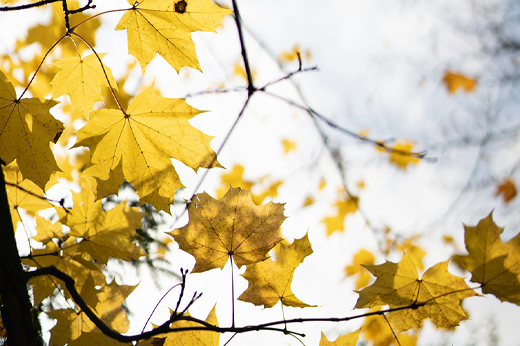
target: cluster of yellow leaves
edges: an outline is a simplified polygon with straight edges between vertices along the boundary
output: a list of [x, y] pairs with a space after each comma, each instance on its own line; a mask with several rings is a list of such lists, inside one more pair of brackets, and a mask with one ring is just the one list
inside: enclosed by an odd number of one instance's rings
[[296, 60], [298, 60], [298, 53], [300, 56], [300, 58], [304, 59], [308, 62], [310, 62], [311, 58], [311, 51], [307, 50], [302, 51], [299, 47], [298, 45], [295, 45], [292, 50], [288, 51], [283, 51], [279, 56], [278, 60], [281, 62], [290, 62]]
[[477, 283], [481, 284], [482, 292], [495, 295], [498, 299], [520, 305], [520, 234], [518, 234], [507, 242], [503, 242], [500, 237], [503, 230], [495, 224], [491, 214], [480, 221], [475, 227], [465, 226], [465, 244], [469, 255], [461, 256], [456, 256], [457, 261], [463, 265], [466, 269], [472, 273], [471, 281]]
[[477, 81], [474, 79], [468, 77], [461, 74], [450, 71], [446, 71], [443, 77], [443, 81], [445, 84], [450, 94], [454, 94], [458, 89], [463, 89], [467, 92], [471, 92], [475, 89]]
[[[411, 334], [402, 333], [398, 333], [397, 337], [398, 341], [397, 342], [392, 328], [388, 325], [388, 321], [381, 315], [371, 315], [366, 318], [361, 329], [365, 340], [370, 342], [370, 345], [377, 346], [387, 346], [391, 345], [410, 346], [415, 346], [417, 342], [417, 337], [416, 333]], [[368, 311], [371, 313], [381, 311], [379, 306]]]
[[[229, 173], [225, 173], [221, 175], [221, 186], [217, 189], [216, 194], [218, 199], [222, 197], [228, 191], [229, 187], [239, 187], [245, 190], [251, 191], [254, 183], [243, 178], [244, 171], [244, 167], [240, 165], [234, 165]], [[274, 181], [268, 186], [258, 194], [251, 194], [251, 198], [255, 204], [259, 205], [267, 198], [273, 198], [278, 196], [278, 188], [282, 183], [282, 181]], [[261, 178], [257, 181], [260, 183], [266, 178]]]
[[336, 210], [336, 214], [333, 216], [329, 216], [325, 217], [322, 221], [326, 227], [326, 232], [328, 236], [332, 235], [336, 231], [344, 232], [344, 224], [346, 215], [352, 213], [356, 213], [358, 206], [358, 197], [348, 197], [350, 198], [337, 200], [334, 206]]
[[[438, 327], [448, 328], [458, 325], [460, 321], [468, 318], [461, 305], [463, 298], [475, 296], [475, 292], [465, 283], [463, 278], [457, 277], [450, 274], [447, 269], [448, 261], [438, 263], [429, 269], [419, 278], [416, 267], [409, 257], [405, 254], [399, 263], [388, 262], [378, 265], [365, 266], [377, 278], [374, 283], [358, 292], [359, 296], [355, 308], [370, 308], [388, 305], [390, 309], [400, 309], [388, 313], [388, 318], [394, 330], [398, 332], [414, 329], [420, 329], [423, 320], [428, 318]], [[406, 309], [406, 307], [413, 307], [413, 309]]]

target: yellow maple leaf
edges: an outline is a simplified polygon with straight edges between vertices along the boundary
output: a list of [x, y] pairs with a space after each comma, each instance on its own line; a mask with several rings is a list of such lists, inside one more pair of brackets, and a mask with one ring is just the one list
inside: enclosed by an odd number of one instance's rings
[[266, 308], [274, 307], [280, 300], [284, 306], [301, 307], [308, 307], [311, 306], [299, 300], [291, 291], [291, 285], [294, 272], [307, 256], [313, 252], [307, 233], [303, 238], [295, 240], [291, 245], [286, 244], [282, 242], [278, 244], [277, 258], [275, 262], [269, 258], [264, 261], [254, 264], [248, 265], [245, 272], [242, 276], [248, 280], [248, 288], [241, 295], [238, 299], [246, 302], [250, 302], [258, 306], [262, 305]]
[[96, 261], [102, 264], [107, 264], [109, 257], [121, 259], [126, 261], [137, 260], [145, 254], [141, 248], [131, 242], [130, 237], [137, 236], [136, 229], [141, 227], [141, 220], [145, 213], [141, 213], [138, 207], [128, 207], [125, 201], [120, 203], [113, 208], [105, 212], [102, 208], [101, 200], [95, 201], [95, 196], [90, 190], [88, 184], [84, 183], [80, 193], [72, 192], [74, 204], [72, 210], [66, 213], [60, 210], [59, 214], [63, 215], [60, 221], [65, 225], [71, 227], [68, 235], [82, 239], [79, 243], [70, 247], [71, 252], [77, 249], [78, 253], [87, 253]]
[[[159, 334], [153, 338], [139, 342], [137, 346], [219, 346], [219, 333], [206, 330], [194, 330], [192, 331], [188, 331], [172, 333]], [[202, 325], [195, 322], [183, 320], [179, 320], [171, 324], [169, 328], [180, 328], [199, 327]], [[205, 321], [211, 325], [218, 326], [218, 322], [216, 314], [216, 304], [208, 315]], [[185, 313], [185, 315], [191, 317], [190, 313]]]
[[[50, 23], [37, 25], [30, 28], [25, 39], [16, 42], [16, 51], [33, 43], [39, 44], [44, 52], [61, 38], [64, 34], [64, 24], [65, 18], [62, 4], [53, 2], [52, 7], [53, 9]], [[79, 11], [68, 17], [71, 28], [81, 23], [78, 27], [74, 28], [74, 32], [80, 36], [92, 46], [95, 46], [96, 42], [95, 38], [97, 30], [101, 24], [99, 16], [91, 16]], [[72, 35], [66, 39], [61, 41], [60, 45], [61, 49], [61, 55], [67, 57], [76, 56], [86, 50], [91, 50], [82, 40], [72, 40]], [[79, 1], [69, 0], [67, 3], [69, 10], [78, 9], [80, 5]], [[40, 56], [37, 61], [42, 61]], [[35, 72], [34, 68], [31, 72]]]
[[[83, 285], [89, 276], [93, 277], [96, 285], [102, 285], [106, 284], [106, 279], [102, 271], [102, 266], [85, 258], [88, 254], [77, 253], [77, 244], [74, 237], [70, 237], [59, 246], [55, 241], [49, 241], [43, 249], [33, 249], [30, 255], [26, 258], [22, 259], [23, 264], [40, 269], [53, 266], [75, 279], [75, 288], [80, 291]], [[57, 285], [57, 281], [54, 277], [46, 275], [33, 278], [28, 282], [33, 286], [34, 292], [38, 292], [42, 300], [53, 292]]]
[[423, 319], [430, 318], [436, 326], [446, 328], [456, 326], [462, 320], [467, 319], [467, 315], [461, 305], [462, 299], [476, 295], [475, 291], [468, 287], [463, 278], [457, 277], [450, 274], [447, 269], [449, 261], [441, 262], [428, 269], [420, 280], [415, 265], [405, 253], [399, 263], [388, 262], [380, 265], [365, 266], [376, 277], [376, 281], [370, 286], [358, 292], [359, 296], [355, 308], [368, 308], [387, 305], [391, 308], [398, 308], [420, 304], [413, 309], [406, 309], [390, 312], [387, 317], [397, 332], [413, 329], [420, 329]]
[[285, 217], [283, 213], [285, 205], [271, 202], [260, 206], [254, 204], [248, 191], [237, 188], [230, 188], [223, 198], [216, 200], [204, 192], [193, 197], [188, 207], [189, 221], [187, 225], [167, 233], [173, 237], [181, 249], [195, 256], [196, 262], [193, 272], [201, 272], [216, 268], [223, 268], [231, 256], [238, 267], [266, 260], [268, 251], [276, 245], [281, 240], [278, 234], [278, 230]]
[[221, 183], [222, 181], [221, 187], [218, 188], [216, 193], [217, 199], [219, 199], [224, 196], [227, 191], [228, 191], [230, 186], [237, 188], [238, 187], [242, 188], [242, 189], [250, 191], [253, 184], [252, 182], [246, 181], [243, 179], [244, 169], [243, 165], [234, 165], [229, 173], [225, 173], [221, 175]]
[[260, 205], [265, 199], [269, 197], [273, 198], [277, 196], [278, 194], [278, 187], [284, 182], [280, 181], [275, 181], [269, 186], [259, 194], [251, 194], [252, 199], [255, 204]]
[[[388, 346], [395, 342], [395, 338], [390, 327], [384, 317], [380, 315], [370, 315], [372, 316], [367, 316], [361, 328], [365, 340], [370, 341], [372, 346]], [[369, 313], [375, 312], [380, 310], [380, 307], [377, 307], [370, 309]]]
[[495, 224], [491, 214], [480, 221], [475, 227], [465, 226], [465, 240], [466, 248], [469, 254], [465, 256], [455, 256], [473, 275], [470, 281], [482, 284], [482, 292], [492, 294], [502, 301], [507, 301], [515, 304], [520, 305], [520, 283], [519, 279], [520, 269], [520, 234], [518, 234], [507, 242], [503, 242], [500, 237], [503, 230]]
[[31, 238], [44, 244], [46, 244], [55, 238], [60, 238], [64, 236], [62, 232], [62, 224], [59, 222], [52, 223], [52, 222], [44, 218], [39, 215], [36, 215], [36, 220], [37, 228], [36, 226], [37, 234]]
[[310, 62], [311, 58], [311, 54], [309, 50], [306, 50], [302, 52], [298, 45], [295, 45], [291, 51], [283, 51], [279, 56], [278, 60], [281, 62], [290, 62], [294, 60], [298, 60], [298, 54], [300, 54], [300, 58], [304, 57], [307, 62]]
[[133, 184], [142, 203], [149, 203], [158, 209], [170, 212], [170, 204], [173, 203], [175, 191], [183, 186], [169, 158], [175, 158], [196, 171], [201, 168], [221, 167], [210, 145], [211, 136], [206, 135], [190, 125], [189, 120], [201, 112], [185, 103], [184, 99], [172, 99], [155, 96], [153, 84], [134, 98], [127, 111], [105, 109], [92, 112], [90, 122], [78, 131], [76, 147], [86, 146], [90, 148], [91, 160], [84, 173], [95, 180], [92, 185], [96, 186], [97, 200], [112, 194], [117, 194], [120, 185], [126, 180]]
[[[116, 340], [98, 331], [99, 332], [82, 332], [80, 336], [77, 339], [69, 341], [67, 345], [70, 346], [93, 346], [91, 345], [100, 346], [132, 346], [132, 343], [123, 343]], [[152, 346], [158, 346], [157, 344]]]
[[14, 88], [3, 72], [0, 70], [0, 157], [7, 165], [16, 159], [23, 177], [31, 180], [43, 190], [52, 172], [59, 169], [50, 148], [50, 142], [56, 142], [64, 128], [62, 123], [54, 118], [49, 111], [58, 102], [51, 100], [44, 100], [37, 98], [30, 98], [18, 99]]
[[109, 67], [105, 65], [102, 66], [100, 60], [107, 54], [92, 54], [83, 58], [74, 57], [61, 59], [54, 63], [60, 70], [51, 82], [53, 86], [53, 93], [52, 97], [56, 98], [62, 95], [68, 94], [70, 98], [72, 106], [72, 111], [76, 110], [82, 113], [88, 119], [88, 115], [94, 106], [96, 102], [104, 100], [100, 90], [111, 85], [116, 91], [118, 88], [111, 71]]
[[39, 187], [31, 181], [23, 178], [15, 160], [6, 166], [3, 166], [4, 176], [6, 183], [6, 188], [12, 221], [16, 231], [17, 224], [22, 221], [19, 212], [19, 208], [32, 212], [34, 212], [50, 208], [53, 206], [47, 201], [41, 188]]
[[353, 260], [353, 264], [346, 266], [345, 271], [347, 276], [351, 276], [359, 274], [355, 284], [356, 290], [367, 286], [370, 280], [371, 276], [363, 266], [368, 265], [373, 265], [375, 259], [373, 255], [369, 250], [361, 249], [354, 255]]
[[450, 94], [454, 94], [459, 88], [464, 89], [466, 92], [470, 92], [474, 90], [476, 86], [476, 80], [462, 75], [451, 71], [446, 71], [443, 78], [443, 81], [448, 89]]
[[423, 259], [426, 253], [422, 248], [414, 244], [415, 239], [419, 236], [412, 236], [414, 237], [407, 238], [402, 242], [401, 242], [396, 245], [396, 249], [401, 252], [403, 252], [407, 254], [413, 262], [416, 267], [421, 271], [424, 270]]
[[358, 198], [351, 197], [346, 201], [340, 200], [336, 201], [335, 206], [337, 215], [325, 217], [322, 221], [326, 227], [327, 236], [329, 236], [336, 231], [344, 231], [344, 223], [346, 215], [357, 211], [357, 206]]
[[[411, 164], [414, 165], [420, 162], [419, 158], [409, 155], [403, 153], [395, 152], [389, 152], [389, 162], [394, 165], [403, 170], [406, 170], [407, 166]], [[410, 153], [413, 147], [413, 143], [406, 141], [402, 142], [398, 141], [394, 146], [390, 147], [392, 149]], [[385, 152], [387, 151], [381, 148], [376, 148], [380, 151]]]
[[510, 178], [506, 178], [502, 183], [498, 185], [496, 190], [495, 195], [496, 196], [502, 195], [504, 202], [504, 203], [508, 203], [515, 197], [517, 193], [515, 184]]
[[[95, 287], [95, 283], [93, 277], [89, 276], [82, 288], [80, 294], [85, 301], [93, 310], [100, 319], [109, 327], [121, 333], [127, 332], [129, 328], [129, 320], [121, 305], [127, 297], [138, 286], [119, 285], [114, 281], [98, 290]], [[51, 329], [51, 337], [49, 343], [51, 345], [61, 346], [71, 341], [79, 338], [83, 332], [101, 332], [88, 317], [83, 311], [77, 312], [72, 308], [52, 311], [47, 313], [48, 316], [57, 320], [57, 324]]]
[[223, 17], [232, 12], [216, 5], [210, 0], [170, 0], [166, 1], [154, 0], [145, 0], [138, 3], [133, 0], [128, 0], [132, 8], [126, 12], [117, 25], [116, 30], [127, 30], [129, 53], [139, 60], [143, 75], [147, 66], [158, 52], [178, 73], [181, 67], [187, 66], [200, 70], [200, 66], [195, 53], [195, 45], [191, 38], [191, 32], [199, 31], [216, 32], [216, 27]]
[[343, 335], [338, 336], [338, 338], [334, 341], [333, 342], [329, 341], [323, 332], [321, 332], [321, 337], [319, 346], [356, 346], [358, 339], [359, 339], [360, 329], [356, 330], [358, 331], [353, 332]]
[[286, 155], [292, 151], [297, 149], [297, 143], [288, 139], [284, 139], [283, 138], [282, 143], [284, 150], [284, 154], [286, 154]]

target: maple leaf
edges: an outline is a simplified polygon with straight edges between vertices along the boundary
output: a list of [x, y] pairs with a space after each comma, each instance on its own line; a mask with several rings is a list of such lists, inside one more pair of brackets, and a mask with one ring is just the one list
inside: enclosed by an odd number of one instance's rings
[[515, 184], [511, 179], [507, 178], [499, 185], [498, 184], [495, 194], [495, 196], [503, 195], [502, 196], [505, 203], [509, 203], [516, 195], [517, 193]]
[[90, 122], [78, 131], [76, 147], [85, 146], [90, 148], [91, 160], [84, 173], [97, 181], [97, 200], [116, 193], [125, 179], [134, 185], [142, 203], [149, 203], [158, 209], [170, 212], [169, 208], [174, 199], [175, 190], [183, 186], [169, 158], [177, 159], [196, 171], [200, 168], [222, 167], [215, 158], [215, 154], [210, 147], [210, 137], [190, 125], [189, 120], [200, 112], [186, 103], [183, 99], [172, 99], [155, 96], [153, 83], [151, 86], [136, 96], [126, 111], [107, 109], [92, 112]]
[[52, 81], [53, 89], [53, 99], [62, 95], [69, 94], [72, 106], [72, 110], [76, 110], [82, 113], [88, 118], [88, 114], [92, 109], [96, 102], [104, 100], [100, 90], [104, 87], [112, 87], [117, 90], [118, 88], [113, 76], [109, 67], [101, 64], [101, 59], [107, 54], [92, 54], [83, 58], [74, 57], [61, 59], [53, 64], [61, 69]]
[[388, 316], [392, 324], [397, 331], [405, 331], [412, 328], [420, 328], [422, 321], [429, 317], [436, 326], [446, 328], [456, 326], [462, 320], [467, 319], [467, 315], [461, 306], [462, 299], [477, 295], [472, 289], [468, 287], [463, 278], [457, 277], [450, 274], [447, 269], [449, 261], [441, 262], [428, 269], [420, 280], [415, 266], [409, 257], [405, 254], [399, 263], [388, 262], [378, 265], [365, 266], [376, 277], [376, 281], [370, 286], [358, 292], [360, 296], [354, 308], [370, 308], [376, 306], [388, 305], [391, 309], [415, 305], [420, 305], [412, 309], [407, 309], [391, 312]]
[[46, 244], [54, 238], [60, 238], [64, 236], [62, 232], [62, 224], [59, 222], [52, 223], [51, 221], [47, 220], [39, 215], [36, 215], [37, 234], [31, 238], [44, 244]]
[[23, 177], [31, 180], [43, 190], [53, 171], [59, 170], [50, 147], [50, 142], [55, 142], [64, 128], [62, 123], [54, 118], [48, 111], [59, 102], [51, 100], [44, 100], [37, 98], [30, 98], [18, 99], [14, 88], [3, 72], [0, 70], [0, 157], [7, 165], [16, 159]]
[[16, 161], [16, 159], [7, 166], [3, 166], [4, 176], [6, 183], [6, 188], [11, 216], [15, 230], [18, 223], [22, 221], [20, 217], [19, 210], [21, 208], [30, 212], [34, 212], [50, 208], [53, 206], [45, 199], [42, 189], [31, 181], [23, 178]]
[[469, 254], [465, 256], [456, 256], [459, 261], [473, 274], [470, 281], [482, 284], [482, 292], [492, 294], [502, 301], [507, 301], [520, 305], [520, 282], [519, 278], [520, 270], [520, 233], [505, 243], [499, 238], [504, 229], [499, 227], [494, 222], [491, 214], [480, 221], [475, 227], [465, 226], [465, 242], [466, 248]]
[[[129, 328], [129, 320], [121, 305], [127, 297], [137, 286], [118, 285], [115, 280], [111, 283], [96, 291], [94, 280], [90, 275], [82, 288], [80, 294], [84, 300], [93, 310], [100, 319], [109, 327], [121, 333], [127, 332]], [[52, 311], [47, 313], [48, 316], [57, 320], [57, 324], [51, 329], [51, 337], [49, 343], [51, 345], [61, 346], [73, 340], [78, 339], [83, 332], [91, 332], [100, 333], [100, 331], [83, 311], [77, 312], [72, 308]]]
[[336, 231], [344, 231], [344, 226], [345, 218], [347, 214], [356, 212], [357, 208], [358, 198], [352, 197], [345, 201], [343, 200], [336, 200], [335, 206], [337, 210], [337, 214], [334, 216], [330, 216], [326, 217], [321, 221], [326, 225], [327, 236], [329, 236]]
[[87, 253], [95, 260], [102, 264], [107, 264], [109, 256], [127, 261], [132, 260], [137, 260], [142, 256], [146, 255], [141, 248], [131, 242], [130, 237], [137, 236], [136, 229], [141, 227], [141, 220], [145, 213], [141, 213], [138, 207], [128, 207], [125, 201], [120, 203], [115, 207], [105, 212], [102, 208], [101, 200], [95, 201], [95, 197], [88, 184], [84, 183], [80, 193], [72, 192], [74, 206], [70, 212], [64, 213], [61, 209], [58, 213], [64, 216], [59, 220], [65, 225], [71, 227], [68, 235], [82, 239], [79, 243], [70, 247], [69, 251], [76, 251], [80, 253]]
[[338, 338], [333, 342], [329, 341], [323, 332], [321, 332], [321, 337], [319, 346], [356, 346], [358, 339], [359, 339], [360, 329], [356, 330], [358, 331], [353, 332], [343, 335], [338, 336]]
[[372, 253], [367, 250], [362, 249], [354, 255], [353, 264], [346, 266], [345, 271], [347, 276], [351, 276], [359, 273], [358, 277], [355, 284], [356, 289], [358, 289], [367, 286], [371, 277], [369, 273], [362, 267], [365, 265], [372, 265], [375, 259]]
[[446, 71], [443, 78], [443, 81], [448, 89], [450, 94], [454, 94], [459, 88], [463, 89], [467, 92], [472, 92], [475, 88], [477, 83], [475, 79], [469, 78], [460, 74], [449, 71]]
[[[138, 343], [138, 346], [154, 346], [158, 345], [171, 346], [219, 346], [219, 334], [213, 331], [195, 330], [194, 331], [190, 331], [175, 333], [160, 334], [146, 343]], [[178, 328], [199, 327], [202, 325], [195, 322], [183, 320], [179, 320], [171, 324], [169, 328]], [[205, 321], [215, 326], [218, 326], [218, 322], [216, 314], [216, 304], [208, 315]], [[185, 316], [191, 316], [188, 312]]]
[[201, 272], [216, 268], [223, 268], [231, 256], [238, 267], [248, 264], [256, 263], [267, 259], [267, 252], [282, 240], [278, 237], [278, 229], [285, 218], [283, 214], [284, 204], [275, 203], [271, 202], [260, 206], [254, 204], [248, 191], [237, 188], [230, 188], [223, 198], [216, 200], [206, 193], [196, 194], [188, 205], [189, 221], [187, 225], [167, 233], [173, 237], [181, 249], [195, 256], [196, 262], [193, 272]]
[[[64, 33], [64, 28], [63, 24], [65, 20], [64, 12], [61, 4], [57, 3], [53, 3], [51, 21], [49, 24], [39, 24], [29, 29], [27, 36], [23, 41], [17, 41], [16, 46], [17, 51], [33, 43], [38, 43], [45, 50], [49, 48], [62, 37]], [[81, 23], [82, 24], [74, 28], [74, 33], [80, 36], [92, 46], [96, 45], [95, 39], [97, 31], [101, 24], [100, 16], [91, 16], [81, 12], [77, 12], [68, 17], [71, 28]], [[70, 39], [62, 40], [60, 44], [62, 55], [70, 57], [83, 53], [84, 50], [91, 50], [82, 40], [73, 40], [71, 36]], [[67, 3], [69, 10], [80, 8], [80, 2], [73, 0], [68, 0]], [[38, 62], [42, 61], [41, 57], [38, 57]], [[35, 71], [34, 67], [31, 72]]]
[[[74, 237], [70, 237], [60, 246], [54, 241], [49, 241], [43, 249], [33, 249], [31, 254], [26, 258], [22, 259], [23, 264], [40, 269], [53, 266], [75, 279], [75, 288], [79, 291], [89, 276], [93, 277], [96, 285], [102, 285], [106, 283], [106, 279], [102, 271], [102, 266], [98, 263], [93, 262], [88, 259], [88, 254], [77, 253], [76, 241]], [[33, 290], [44, 298], [52, 293], [56, 287], [58, 281], [52, 276], [45, 275], [33, 278], [28, 282], [33, 285]]]
[[138, 3], [132, 0], [127, 0], [132, 7], [127, 11], [117, 25], [116, 30], [127, 30], [128, 45], [129, 53], [139, 60], [143, 75], [146, 68], [158, 52], [178, 73], [181, 67], [188, 66], [201, 71], [196, 55], [194, 43], [191, 38], [191, 32], [199, 31], [216, 32], [216, 27], [223, 17], [232, 12], [216, 5], [210, 0], [169, 0], [165, 1], [155, 0], [145, 0]]
[[297, 143], [288, 139], [284, 139], [283, 138], [282, 143], [284, 150], [284, 154], [286, 154], [286, 155], [292, 151], [297, 149]]
[[246, 302], [250, 302], [256, 305], [262, 305], [266, 308], [274, 307], [280, 300], [284, 306], [301, 307], [308, 307], [311, 306], [301, 301], [295, 297], [291, 290], [291, 285], [295, 269], [303, 262], [304, 258], [313, 252], [307, 233], [303, 238], [295, 240], [290, 246], [282, 242], [278, 244], [279, 248], [276, 262], [269, 258], [264, 261], [254, 264], [248, 265], [245, 272], [242, 276], [247, 279], [249, 284], [247, 289], [241, 295], [238, 299]]
[[[398, 167], [399, 169], [406, 170], [407, 166], [411, 164], [412, 165], [417, 164], [420, 162], [419, 158], [401, 153], [397, 152], [389, 152], [389, 161], [392, 164]], [[390, 149], [398, 150], [399, 151], [408, 153], [412, 152], [413, 147], [413, 143], [408, 141], [400, 142], [402, 141], [397, 141], [394, 146], [390, 147]], [[389, 151], [383, 149], [385, 148], [376, 147], [377, 151], [385, 153]]]

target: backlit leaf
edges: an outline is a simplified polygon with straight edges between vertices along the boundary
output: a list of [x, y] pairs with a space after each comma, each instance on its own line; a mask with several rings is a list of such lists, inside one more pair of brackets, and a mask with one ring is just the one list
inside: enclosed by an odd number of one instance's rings
[[178, 73], [181, 67], [188, 66], [200, 70], [200, 66], [195, 53], [195, 45], [191, 38], [191, 32], [199, 31], [215, 32], [216, 27], [223, 17], [232, 12], [216, 5], [210, 0], [144, 0], [137, 3], [132, 0], [127, 0], [133, 8], [126, 12], [117, 25], [116, 30], [127, 30], [129, 52], [139, 60], [143, 74], [147, 66], [158, 52]]
[[175, 158], [196, 171], [200, 168], [220, 167], [210, 146], [211, 137], [191, 126], [189, 120], [201, 112], [185, 103], [184, 99], [172, 99], [155, 96], [153, 84], [134, 98], [125, 113], [119, 110], [106, 109], [92, 112], [90, 122], [78, 131], [76, 147], [85, 146], [90, 148], [91, 160], [84, 173], [95, 179], [94, 186], [97, 182], [97, 200], [112, 194], [117, 194], [120, 185], [126, 180], [133, 184], [142, 203], [150, 203], [160, 210], [169, 211], [176, 190], [183, 186], [169, 158]]
[[308, 307], [311, 306], [301, 301], [295, 297], [291, 290], [291, 285], [295, 269], [302, 263], [305, 258], [313, 252], [307, 234], [303, 238], [295, 240], [290, 246], [282, 242], [277, 245], [279, 248], [276, 261], [274, 261], [269, 258], [264, 261], [254, 264], [248, 265], [245, 272], [242, 276], [247, 279], [249, 284], [247, 289], [241, 295], [238, 299], [243, 301], [250, 302], [256, 305], [262, 305], [266, 308], [274, 307], [280, 300], [284, 306], [301, 307]]
[[58, 102], [51, 100], [45, 100], [37, 98], [30, 98], [18, 99], [14, 88], [3, 72], [0, 70], [0, 157], [7, 165], [16, 159], [21, 172], [24, 178], [31, 180], [43, 190], [52, 172], [59, 169], [50, 148], [50, 143], [55, 142], [64, 128], [62, 123], [54, 118], [49, 111]]
[[201, 272], [216, 268], [223, 268], [231, 256], [238, 267], [266, 260], [268, 251], [276, 245], [281, 240], [278, 235], [278, 229], [285, 218], [283, 214], [285, 205], [271, 202], [260, 206], [254, 205], [249, 192], [238, 188], [231, 188], [225, 196], [217, 200], [205, 193], [201, 193], [194, 196], [188, 206], [189, 222], [186, 226], [169, 232], [182, 249], [195, 257], [196, 263], [193, 272]]
[[461, 320], [467, 319], [467, 315], [461, 305], [462, 299], [477, 295], [474, 291], [468, 287], [463, 278], [457, 277], [450, 274], [447, 269], [448, 261], [439, 263], [427, 270], [420, 280], [415, 265], [405, 253], [399, 263], [388, 262], [380, 265], [365, 266], [376, 277], [376, 281], [370, 286], [358, 292], [360, 296], [354, 308], [368, 308], [387, 305], [391, 308], [397, 308], [421, 304], [413, 309], [406, 309], [392, 312], [387, 315], [396, 331], [405, 331], [412, 328], [418, 329], [425, 318], [430, 318], [436, 326], [445, 328], [457, 326]]

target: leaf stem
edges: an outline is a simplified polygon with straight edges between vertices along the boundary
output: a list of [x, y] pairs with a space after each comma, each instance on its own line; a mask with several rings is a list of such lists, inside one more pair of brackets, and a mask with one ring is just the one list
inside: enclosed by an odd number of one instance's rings
[[232, 316], [232, 328], [236, 327], [235, 326], [235, 309], [234, 304], [235, 300], [234, 287], [234, 268], [232, 255], [230, 255], [231, 275], [231, 296]]

